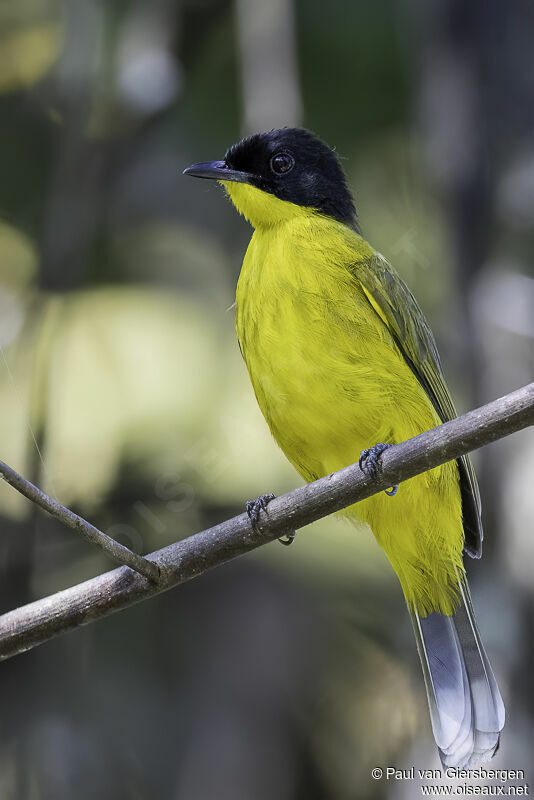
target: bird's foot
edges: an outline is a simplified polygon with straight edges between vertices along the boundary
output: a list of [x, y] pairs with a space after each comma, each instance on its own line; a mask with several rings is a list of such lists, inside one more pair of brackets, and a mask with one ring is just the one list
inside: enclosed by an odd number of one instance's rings
[[[381, 457], [383, 453], [393, 445], [389, 443], [378, 443], [368, 449], [365, 449], [361, 452], [358, 463], [360, 468], [364, 473], [369, 475], [374, 480], [376, 480], [381, 470]], [[384, 491], [389, 496], [393, 496], [397, 493], [398, 485], [396, 485]]]
[[251, 523], [252, 528], [255, 533], [257, 533], [259, 529], [259, 519], [261, 511], [265, 511], [267, 509], [268, 503], [272, 501], [276, 496], [272, 493], [262, 495], [254, 500], [250, 500], [246, 502], [246, 511]]
[[[276, 496], [272, 493], [262, 495], [254, 500], [250, 500], [246, 502], [246, 511], [251, 523], [252, 528], [255, 533], [257, 533], [259, 529], [259, 520], [261, 511], [265, 511], [268, 505]], [[279, 538], [278, 541], [282, 544], [288, 546], [292, 544], [296, 536], [296, 531], [292, 531], [284, 537]]]

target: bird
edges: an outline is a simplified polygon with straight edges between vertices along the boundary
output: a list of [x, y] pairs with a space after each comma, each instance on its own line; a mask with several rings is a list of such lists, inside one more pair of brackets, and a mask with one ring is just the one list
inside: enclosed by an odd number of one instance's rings
[[[307, 129], [288, 127], [249, 135], [228, 148], [223, 159], [193, 164], [183, 174], [220, 183], [236, 209], [254, 228], [240, 271], [236, 292], [236, 328], [239, 345], [260, 408], [276, 442], [305, 481], [310, 482], [358, 461], [363, 471], [376, 478], [383, 450], [456, 417], [455, 408], [445, 381], [434, 336], [413, 294], [389, 262], [363, 238], [354, 201], [336, 151]], [[465, 455], [341, 511], [350, 520], [367, 523], [398, 576], [412, 622], [424, 678], [434, 738], [444, 767], [470, 768], [488, 760], [496, 753], [505, 719], [504, 705], [477, 627], [463, 561], [464, 555], [481, 558], [483, 536], [479, 490], [471, 459]], [[246, 505], [253, 524], [257, 524], [273, 495], [264, 495]]]

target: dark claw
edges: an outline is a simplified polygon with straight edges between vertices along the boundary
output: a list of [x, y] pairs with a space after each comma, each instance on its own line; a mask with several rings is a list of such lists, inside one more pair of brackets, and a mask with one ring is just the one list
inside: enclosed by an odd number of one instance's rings
[[293, 542], [295, 539], [296, 535], [296, 531], [292, 531], [284, 537], [280, 537], [278, 540], [280, 543], [286, 546], [290, 546]]
[[[250, 500], [246, 502], [246, 511], [251, 523], [254, 533], [258, 533], [258, 528], [260, 513], [266, 510], [269, 502], [275, 498], [274, 493], [268, 493], [270, 494], [262, 495], [254, 500]], [[294, 531], [277, 540], [282, 544], [288, 546], [292, 544], [296, 536], [296, 532]]]
[[[393, 446], [391, 443], [377, 443], [371, 448], [362, 450], [358, 463], [360, 468], [364, 473], [369, 475], [373, 480], [377, 480], [381, 467], [381, 456], [386, 450]], [[384, 491], [389, 496], [393, 496], [397, 493], [398, 485], [396, 485], [391, 488]]]
[[365, 449], [361, 451], [358, 463], [361, 470], [361, 471], [366, 472], [364, 465], [366, 461], [370, 454], [370, 450], [369, 449]]

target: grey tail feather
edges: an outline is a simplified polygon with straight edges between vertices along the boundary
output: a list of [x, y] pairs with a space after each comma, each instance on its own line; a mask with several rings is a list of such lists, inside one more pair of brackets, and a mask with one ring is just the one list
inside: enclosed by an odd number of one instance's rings
[[434, 736], [443, 765], [447, 767], [470, 768], [491, 758], [498, 749], [500, 734], [505, 722], [505, 710], [499, 690], [482, 644], [475, 620], [468, 586], [464, 582], [460, 586], [461, 604], [451, 617], [435, 613], [422, 618], [412, 611], [411, 616], [424, 675]]

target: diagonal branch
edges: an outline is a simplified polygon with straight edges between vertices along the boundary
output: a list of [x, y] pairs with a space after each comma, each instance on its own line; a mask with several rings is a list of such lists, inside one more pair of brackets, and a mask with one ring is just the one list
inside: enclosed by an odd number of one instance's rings
[[355, 464], [277, 498], [270, 503], [257, 532], [252, 531], [247, 515], [243, 514], [153, 553], [148, 558], [160, 567], [161, 578], [157, 584], [125, 567], [121, 567], [78, 585], [0, 616], [0, 659], [5, 659], [34, 647], [60, 634], [115, 612], [193, 578], [220, 564], [325, 516], [473, 450], [534, 424], [534, 382], [497, 400], [387, 450], [382, 457], [382, 470], [377, 480], [371, 480]]
[[109, 537], [90, 523], [47, 495], [34, 485], [2, 461], [0, 461], [0, 477], [24, 496], [69, 527], [81, 533], [87, 540], [101, 548], [114, 560], [120, 564], [127, 565], [137, 572], [154, 581], [158, 581], [160, 576], [157, 565], [127, 548]]

